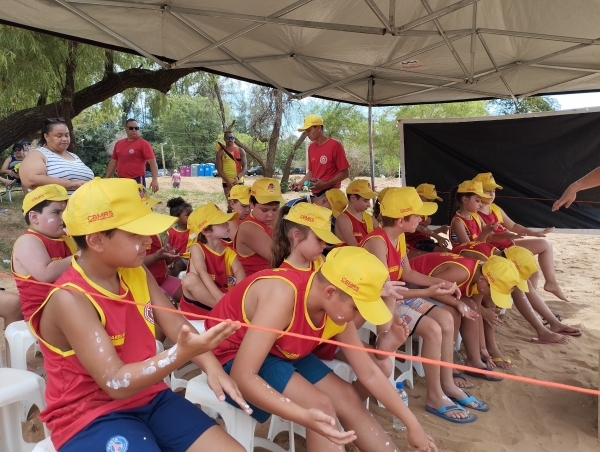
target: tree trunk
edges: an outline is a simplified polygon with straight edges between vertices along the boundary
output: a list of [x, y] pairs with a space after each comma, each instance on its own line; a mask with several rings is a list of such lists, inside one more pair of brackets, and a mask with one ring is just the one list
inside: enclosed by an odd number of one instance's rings
[[[71, 118], [75, 117], [87, 108], [105, 100], [130, 88], [140, 88], [155, 89], [166, 94], [174, 83], [181, 78], [198, 70], [193, 68], [183, 68], [166, 70], [162, 69], [156, 71], [136, 68], [132, 68], [119, 73], [108, 74], [104, 79], [79, 91], [75, 92], [72, 97], [72, 109], [70, 113]], [[49, 104], [33, 107], [16, 112], [0, 121], [0, 149], [5, 149], [26, 137], [38, 137], [44, 120], [49, 117], [59, 117], [65, 115], [63, 100]], [[71, 141], [75, 141], [73, 136]]]
[[304, 143], [306, 136], [306, 132], [302, 132], [301, 136], [297, 140], [292, 149], [288, 155], [283, 172], [281, 182], [282, 185], [287, 182], [289, 178], [291, 170], [291, 166], [293, 161], [295, 157], [295, 154], [299, 147]]
[[70, 133], [73, 138], [70, 143], [68, 150], [76, 153], [77, 149], [76, 139], [74, 139], [72, 119], [74, 117], [73, 102], [75, 91], [75, 76], [77, 68], [77, 51], [78, 43], [74, 41], [66, 41], [68, 51], [65, 69], [65, 79], [63, 88], [61, 94], [61, 104], [62, 116], [65, 120], [67, 126]]
[[264, 166], [264, 175], [267, 177], [272, 177], [275, 169], [274, 167], [278, 141], [279, 141], [282, 121], [283, 113], [283, 95], [281, 91], [277, 90], [273, 90], [272, 94], [274, 102], [274, 112], [275, 114], [272, 131], [268, 141], [267, 157], [266, 166]]

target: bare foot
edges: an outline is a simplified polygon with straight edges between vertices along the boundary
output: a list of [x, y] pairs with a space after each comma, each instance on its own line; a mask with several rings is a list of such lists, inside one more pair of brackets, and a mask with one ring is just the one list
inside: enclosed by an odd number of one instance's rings
[[544, 289], [545, 291], [553, 294], [554, 295], [558, 298], [566, 302], [570, 302], [569, 301], [566, 297], [557, 283], [546, 282], [544, 285]]
[[546, 330], [538, 334], [538, 342], [547, 343], [551, 342], [549, 343], [565, 344], [569, 342], [569, 337], [565, 336], [549, 330]]
[[454, 372], [453, 373], [453, 380], [456, 387], [463, 389], [471, 389], [475, 387], [471, 382], [467, 380], [465, 376], [461, 373], [460, 373], [456, 371]]
[[[410, 333], [408, 326], [400, 317], [395, 317], [389, 330], [381, 333], [378, 335], [376, 348], [381, 351], [394, 352], [406, 341]], [[388, 357], [382, 355], [377, 355], [380, 360]]]
[[559, 324], [550, 326], [550, 330], [553, 332], [563, 336], [572, 336], [577, 337], [582, 335], [582, 333], [579, 329], [560, 323]]

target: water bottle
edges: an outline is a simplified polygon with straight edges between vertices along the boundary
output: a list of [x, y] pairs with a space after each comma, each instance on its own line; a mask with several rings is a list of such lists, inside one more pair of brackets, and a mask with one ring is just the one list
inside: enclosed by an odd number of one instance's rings
[[307, 187], [305, 188], [309, 189], [313, 186], [312, 185], [310, 181], [304, 181], [304, 185], [303, 183], [304, 187]]
[[[396, 382], [396, 391], [403, 401], [408, 408], [408, 396], [404, 389], [404, 385], [403, 382]], [[399, 431], [405, 431], [406, 427], [401, 420], [394, 415], [393, 418], [393, 426], [394, 430]]]

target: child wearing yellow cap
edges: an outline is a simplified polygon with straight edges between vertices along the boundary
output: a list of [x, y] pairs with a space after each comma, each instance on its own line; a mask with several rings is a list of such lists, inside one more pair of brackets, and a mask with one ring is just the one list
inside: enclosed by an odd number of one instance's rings
[[188, 218], [194, 208], [181, 197], [168, 199], [167, 206], [169, 209], [169, 214], [173, 217], [175, 217], [175, 221], [167, 231], [167, 235], [164, 243], [165, 249], [168, 253], [180, 255], [181, 259], [170, 264], [169, 267], [169, 275], [174, 276], [178, 276], [180, 272], [185, 270], [188, 266], [189, 254], [189, 250], [194, 241], [190, 239], [190, 235], [189, 228], [187, 224]]
[[[387, 266], [390, 280], [400, 280], [426, 289], [411, 289], [403, 292], [404, 298], [396, 307], [392, 300], [387, 300], [388, 309], [396, 312], [409, 325], [411, 332], [423, 337], [424, 341], [422, 356], [452, 362], [455, 336], [461, 314], [469, 318], [475, 329], [477, 325], [471, 320], [477, 317], [462, 301], [452, 296], [459, 293], [455, 284], [440, 278], [425, 275], [413, 270], [406, 255], [405, 232], [413, 232], [419, 223], [421, 215], [432, 215], [437, 209], [437, 204], [430, 202], [422, 202], [414, 186], [401, 188], [389, 188], [380, 200], [381, 227], [369, 234], [362, 243], [362, 247], [374, 255]], [[423, 364], [426, 376], [427, 394], [426, 409], [430, 413], [454, 423], [467, 423], [475, 421], [477, 417], [457, 405], [448, 403], [448, 397], [463, 399], [468, 396], [454, 384], [451, 368], [441, 368], [435, 365]], [[423, 297], [433, 297], [446, 303], [446, 306], [438, 307], [434, 304], [423, 299]], [[478, 409], [480, 403], [472, 401], [468, 407]], [[383, 325], [381, 330], [386, 330], [388, 325]]]
[[[254, 402], [252, 416], [260, 422], [266, 421], [271, 413], [305, 426], [308, 452], [335, 451], [344, 452], [344, 445], [352, 441], [363, 452], [391, 452], [399, 448], [367, 409], [352, 386], [338, 377], [312, 353], [319, 342], [253, 328], [241, 328], [214, 350], [215, 354], [227, 372], [234, 378], [243, 394]], [[376, 325], [390, 322], [392, 315], [379, 295], [388, 276], [387, 270], [376, 257], [357, 247], [340, 247], [331, 251], [317, 273], [279, 268], [257, 273], [247, 278], [230, 291], [213, 309], [211, 317], [226, 318], [270, 329], [283, 330], [317, 339], [328, 339], [336, 335], [336, 340], [346, 344], [363, 347], [352, 319], [359, 313], [368, 321]], [[363, 350], [347, 349], [345, 354], [357, 377], [371, 393], [407, 426], [409, 446], [418, 450], [433, 451], [436, 447], [386, 378]], [[216, 322], [207, 318], [205, 325], [210, 329]], [[336, 417], [345, 431], [337, 430]], [[319, 234], [328, 232], [319, 226]]]
[[194, 210], [188, 221], [190, 228], [191, 234], [197, 237], [197, 241], [192, 245], [190, 261], [186, 274], [182, 281], [183, 293], [180, 303], [180, 310], [202, 315], [207, 315], [214, 306], [229, 290], [246, 277], [245, 273], [235, 251], [222, 240], [230, 236], [229, 224], [239, 218], [237, 213], [226, 213], [222, 211], [213, 203], [209, 203]]
[[[431, 219], [428, 215], [423, 215], [421, 220], [414, 233], [406, 233], [406, 240], [409, 258], [412, 258], [426, 252], [445, 252], [449, 251], [449, 240], [440, 235], [448, 232], [449, 226], [442, 226], [435, 229], [430, 229]], [[434, 185], [430, 184], [420, 184], [416, 189], [420, 197], [423, 202], [436, 201], [442, 202], [442, 198], [438, 196]]]
[[[91, 444], [126, 444], [133, 450], [157, 450], [169, 448], [176, 450], [204, 450], [218, 444], [223, 450], [244, 451], [242, 447], [193, 404], [172, 392], [162, 380], [190, 359], [208, 373], [218, 397], [225, 390], [244, 407], [245, 402], [210, 350], [237, 329], [222, 322], [209, 332], [199, 335], [182, 315], [168, 311], [173, 308], [146, 268], [142, 266], [150, 236], [166, 230], [172, 223], [172, 217], [156, 213], [142, 200], [135, 181], [126, 179], [96, 179], [81, 186], [71, 197], [63, 216], [64, 223], [81, 250], [81, 255], [56, 282], [57, 286], [31, 318], [30, 326], [38, 340], [44, 356], [44, 366], [47, 376], [45, 396], [47, 405], [39, 417], [50, 428], [53, 447], [64, 452], [85, 450]], [[155, 323], [175, 345], [170, 350], [156, 354]]]
[[[484, 192], [489, 198], [482, 198], [482, 204], [477, 212], [485, 224], [496, 224], [494, 232], [488, 237], [488, 241], [498, 248], [503, 249], [516, 244], [530, 250], [533, 254], [538, 256], [539, 266], [545, 278], [544, 291], [554, 294], [558, 298], [564, 301], [568, 301], [556, 278], [552, 244], [545, 238], [547, 234], [553, 231], [554, 227], [545, 228], [541, 231], [534, 231], [514, 222], [505, 212], [505, 211], [494, 203], [496, 189], [503, 189], [494, 180], [492, 173], [481, 173], [476, 176], [475, 180], [481, 181]], [[533, 286], [537, 288], [537, 274], [533, 280]]]
[[371, 205], [371, 200], [377, 198], [377, 194], [373, 191], [369, 182], [363, 179], [356, 179], [348, 185], [346, 191], [348, 202], [348, 206], [337, 218], [335, 226], [335, 233], [346, 245], [353, 246], [357, 246], [364, 238], [367, 234], [371, 232], [379, 226], [377, 220], [366, 211]]
[[53, 283], [71, 266], [71, 256], [78, 250], [72, 239], [65, 234], [62, 216], [67, 204], [68, 196], [65, 187], [53, 184], [37, 187], [25, 196], [23, 203], [24, 220], [28, 227], [27, 231], [17, 239], [13, 247], [11, 262], [11, 270], [16, 279], [16, 283], [20, 296], [21, 307], [25, 321], [34, 313], [51, 291], [51, 287], [36, 282]]
[[251, 189], [249, 186], [239, 185], [234, 185], [230, 191], [228, 201], [228, 211], [234, 212], [238, 214], [238, 218], [229, 221], [229, 238], [232, 242], [237, 233], [239, 226], [249, 215], [251, 211], [250, 204]]
[[251, 213], [239, 226], [238, 231], [233, 240], [233, 247], [238, 255], [247, 277], [259, 271], [270, 268], [271, 254], [271, 248], [273, 232], [272, 228], [276, 221], [280, 205], [284, 200], [282, 196], [279, 181], [272, 178], [259, 178], [251, 187], [250, 201]]

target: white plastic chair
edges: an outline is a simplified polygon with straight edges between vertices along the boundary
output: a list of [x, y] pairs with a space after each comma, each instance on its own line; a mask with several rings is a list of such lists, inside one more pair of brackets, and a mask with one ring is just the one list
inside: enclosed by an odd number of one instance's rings
[[[191, 363], [171, 373], [170, 380], [170, 386], [173, 391], [175, 391], [178, 389], [186, 389], [187, 387], [188, 381], [183, 378], [186, 374], [199, 368], [194, 364]], [[204, 325], [204, 320], [188, 320], [200, 334], [206, 332]]]
[[[45, 383], [43, 379], [34, 373], [18, 369], [0, 368], [0, 450], [14, 452], [31, 452], [36, 444], [25, 442], [22, 435], [21, 416], [23, 401], [33, 402], [41, 411], [45, 406], [44, 397]], [[49, 437], [49, 433], [44, 425], [44, 433]]]
[[36, 445], [32, 452], [56, 452], [56, 451], [50, 438], [48, 437]]
[[254, 434], [257, 421], [241, 410], [224, 401], [219, 401], [207, 384], [206, 374], [202, 374], [190, 380], [187, 384], [186, 393], [185, 397], [193, 403], [201, 405], [203, 410], [209, 408], [215, 411], [221, 416], [224, 421], [227, 432], [243, 446], [247, 452], [254, 452], [255, 447], [264, 449], [274, 452], [287, 452], [282, 448], [268, 439], [255, 437]]
[[27, 352], [30, 347], [35, 344], [36, 340], [29, 327], [25, 321], [17, 321], [12, 323], [6, 328], [5, 332], [7, 363], [7, 367], [24, 370], [27, 370]]

